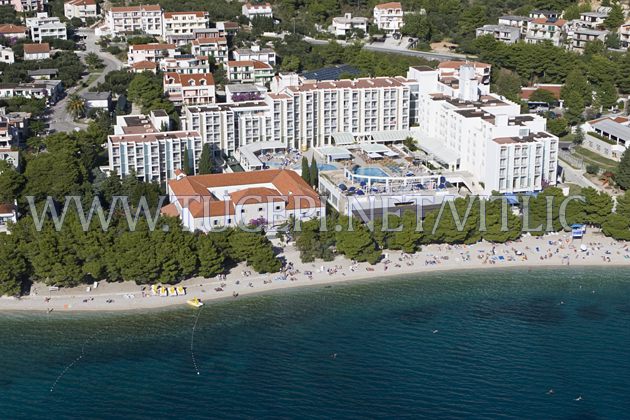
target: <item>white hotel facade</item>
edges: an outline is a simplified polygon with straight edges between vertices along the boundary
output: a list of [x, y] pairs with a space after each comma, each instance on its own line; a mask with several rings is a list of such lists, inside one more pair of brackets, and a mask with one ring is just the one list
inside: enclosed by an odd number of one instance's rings
[[451, 169], [469, 172], [479, 181], [486, 193], [497, 191], [503, 193], [521, 192], [541, 190], [544, 186], [556, 184], [558, 151], [558, 138], [546, 132], [546, 120], [538, 115], [521, 115], [519, 105], [497, 95], [491, 94], [481, 78], [479, 69], [473, 64], [461, 64], [457, 78], [449, 77], [446, 84], [440, 78], [440, 69], [414, 68], [409, 69], [408, 77], [418, 80], [420, 88], [417, 105], [420, 147], [423, 141], [441, 145], [445, 154], [457, 157]]
[[202, 140], [198, 133], [184, 130], [174, 131], [169, 130], [169, 117], [163, 110], [153, 111], [149, 116], [139, 115], [132, 115], [118, 116], [113, 135], [108, 136], [107, 147], [109, 158], [109, 165], [107, 169], [111, 173], [115, 172], [122, 177], [135, 173], [138, 178], [148, 182], [154, 181], [161, 182], [174, 178], [176, 170], [183, 168], [185, 152], [189, 154], [190, 161], [196, 171], [202, 148]]
[[110, 166], [122, 175], [134, 169], [140, 178], [163, 181], [171, 178], [174, 170], [182, 167], [184, 148], [189, 151], [192, 163], [197, 161], [203, 144], [210, 144], [215, 154], [233, 155], [241, 147], [255, 143], [276, 142], [290, 148], [303, 150], [330, 145], [340, 146], [380, 141], [384, 138], [400, 141], [409, 136], [416, 138], [419, 146], [439, 159], [445, 166], [444, 177], [450, 172], [466, 172], [486, 194], [496, 191], [503, 193], [535, 191], [557, 183], [558, 138], [546, 132], [546, 119], [536, 115], [522, 115], [517, 104], [489, 92], [490, 66], [482, 63], [444, 62], [436, 69], [425, 67], [410, 67], [407, 77], [386, 77], [336, 81], [316, 82], [287, 77], [285, 82], [274, 80], [271, 92], [227, 103], [184, 106], [181, 119], [182, 130], [178, 132], [138, 132], [138, 128], [128, 128], [109, 137]]
[[214, 106], [190, 107], [184, 110], [183, 122], [187, 130], [198, 131], [207, 143], [213, 144], [216, 150], [221, 150], [232, 155], [238, 147], [261, 141], [280, 141], [292, 148], [305, 150], [311, 147], [320, 147], [335, 142], [334, 136], [340, 133], [349, 134], [359, 141], [374, 132], [408, 130], [410, 126], [411, 93], [417, 83], [401, 77], [391, 78], [384, 77], [330, 82], [305, 82], [298, 86], [290, 86], [279, 93], [269, 93], [262, 101], [219, 104]]

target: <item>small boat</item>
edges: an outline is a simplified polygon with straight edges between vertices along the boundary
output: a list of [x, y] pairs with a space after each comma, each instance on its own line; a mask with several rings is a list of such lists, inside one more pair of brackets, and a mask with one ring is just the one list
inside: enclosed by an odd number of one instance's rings
[[187, 300], [187, 304], [188, 304], [194, 307], [198, 308], [204, 305], [199, 299], [195, 297], [195, 298]]
[[169, 296], [173, 296], [171, 297], [177, 296], [177, 292], [175, 287], [172, 286], [168, 288]]
[[159, 290], [159, 296], [162, 297], [166, 297], [168, 296], [168, 292], [167, 288], [163, 287], [160, 287]]
[[177, 296], [182, 295], [182, 296], [186, 294], [185, 288], [182, 286], [178, 286], [177, 289]]
[[158, 285], [154, 284], [155, 285], [151, 285], [151, 294], [155, 296], [156, 294], [157, 296], [159, 292], [158, 289]]

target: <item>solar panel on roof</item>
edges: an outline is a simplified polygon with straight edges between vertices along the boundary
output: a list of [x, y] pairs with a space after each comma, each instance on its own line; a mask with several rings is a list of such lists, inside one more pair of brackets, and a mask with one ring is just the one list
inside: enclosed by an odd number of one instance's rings
[[361, 71], [349, 65], [340, 65], [338, 66], [322, 68], [317, 70], [302, 73], [302, 75], [305, 79], [310, 80], [324, 81], [327, 80], [339, 80], [342, 74], [346, 73], [353, 75], [359, 75]]

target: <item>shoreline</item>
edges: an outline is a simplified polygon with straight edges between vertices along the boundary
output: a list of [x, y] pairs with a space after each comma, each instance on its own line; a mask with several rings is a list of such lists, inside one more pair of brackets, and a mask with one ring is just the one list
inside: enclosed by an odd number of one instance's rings
[[[279, 279], [280, 273], [244, 275], [250, 269], [242, 264], [233, 269], [224, 280], [196, 278], [186, 280], [180, 283], [187, 291], [185, 296], [167, 297], [151, 296], [149, 285], [137, 285], [131, 282], [115, 283], [100, 282], [98, 287], [87, 292], [87, 285], [75, 288], [51, 292], [44, 284], [34, 284], [30, 294], [19, 298], [0, 297], [0, 312], [43, 312], [48, 314], [82, 312], [131, 312], [169, 308], [180, 305], [187, 306], [186, 301], [196, 296], [205, 303], [235, 300], [239, 297], [261, 295], [280, 291], [337, 284], [380, 281], [396, 276], [401, 277], [459, 270], [505, 268], [529, 269], [541, 267], [546, 268], [579, 266], [597, 268], [630, 266], [630, 252], [629, 243], [616, 241], [597, 233], [589, 233], [581, 240], [572, 240], [569, 232], [535, 237], [524, 237], [518, 241], [504, 244], [494, 244], [482, 242], [470, 245], [424, 245], [422, 250], [413, 254], [405, 254], [399, 251], [384, 252], [385, 259], [372, 267], [366, 263], [353, 264], [341, 255], [331, 262], [300, 263], [298, 250], [289, 245], [280, 256], [293, 263], [295, 273], [284, 280]], [[312, 271], [310, 280], [304, 271]], [[233, 293], [238, 293], [238, 297], [233, 297]]]

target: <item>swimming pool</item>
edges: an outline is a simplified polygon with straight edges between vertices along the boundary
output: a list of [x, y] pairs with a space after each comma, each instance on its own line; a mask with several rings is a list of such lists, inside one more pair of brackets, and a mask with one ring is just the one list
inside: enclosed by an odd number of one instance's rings
[[376, 167], [359, 167], [354, 170], [354, 173], [358, 175], [362, 175], [366, 176], [384, 178], [388, 178], [389, 176], [387, 173], [380, 168]]
[[319, 171], [327, 171], [339, 169], [336, 166], [328, 164], [317, 164]]

